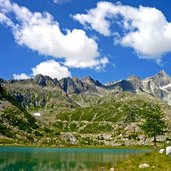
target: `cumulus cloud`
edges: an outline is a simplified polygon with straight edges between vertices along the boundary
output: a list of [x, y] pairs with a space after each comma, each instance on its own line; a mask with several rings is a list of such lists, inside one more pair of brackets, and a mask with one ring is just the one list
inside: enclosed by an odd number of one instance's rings
[[72, 0], [54, 0], [52, 1], [56, 4], [60, 4], [70, 2]]
[[13, 78], [18, 80], [27, 79], [31, 78], [31, 76], [35, 76], [39, 74], [46, 76], [48, 76], [54, 79], [55, 78], [57, 78], [59, 80], [63, 78], [70, 77], [71, 77], [71, 73], [69, 71], [67, 67], [60, 65], [60, 63], [59, 63], [54, 60], [50, 60], [42, 62], [33, 68], [32, 69], [32, 75], [31, 73], [29, 77], [28, 75], [24, 73], [20, 74], [13, 74]]
[[41, 63], [34, 68], [32, 69], [33, 73], [33, 76], [35, 76], [39, 74], [47, 76], [50, 76], [52, 78], [57, 78], [59, 80], [66, 77], [71, 77], [71, 73], [69, 72], [67, 67], [63, 66], [62, 66], [57, 62], [54, 60], [48, 60], [50, 61], [46, 61]]
[[[12, 3], [8, 0], [0, 0], [0, 13], [3, 14], [2, 21], [9, 20], [7, 24], [12, 30], [15, 39], [18, 44], [22, 46], [26, 46], [30, 48], [35, 51], [39, 52], [39, 54], [47, 56], [51, 56], [55, 58], [60, 58], [64, 59], [64, 64], [69, 67], [80, 68], [103, 66], [103, 63], [101, 63], [101, 59], [97, 44], [95, 40], [87, 36], [85, 31], [78, 29], [68, 30], [67, 29], [65, 35], [61, 30], [57, 21], [55, 21], [52, 15], [48, 13], [32, 12], [30, 10], [15, 3]], [[13, 15], [14, 21], [7, 16]]]
[[9, 18], [4, 15], [4, 14], [0, 12], [0, 22], [1, 24], [5, 24], [9, 26], [12, 25], [13, 25], [13, 24]]
[[[130, 47], [134, 49], [138, 54], [141, 58], [154, 59], [160, 61], [162, 55], [166, 53], [171, 52], [171, 22], [168, 22], [166, 18], [163, 13], [159, 10], [155, 8], [139, 6], [138, 8], [124, 5], [120, 4], [115, 4], [108, 2], [98, 2], [96, 8], [90, 10], [85, 14], [77, 14], [72, 17], [77, 20], [87, 28], [93, 29], [101, 34], [105, 36], [113, 36], [116, 38], [116, 42], [125, 47]], [[118, 35], [112, 28], [116, 26], [117, 23], [121, 27], [123, 32]]]
[[13, 78], [16, 80], [22, 80], [29, 79], [31, 77], [27, 75], [28, 74], [22, 73], [20, 74], [13, 74]]

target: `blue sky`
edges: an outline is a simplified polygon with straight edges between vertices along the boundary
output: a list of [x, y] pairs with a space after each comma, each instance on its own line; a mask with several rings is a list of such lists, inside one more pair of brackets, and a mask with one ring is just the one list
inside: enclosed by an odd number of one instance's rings
[[48, 75], [54, 78], [60, 79], [67, 76], [83, 78], [88, 75], [103, 82], [121, 79], [125, 79], [131, 75], [137, 75], [143, 78], [153, 75], [163, 69], [171, 76], [170, 63], [171, 65], [171, 15], [169, 9], [171, 5], [171, 1], [167, 0], [160, 1], [152, 0], [141, 0], [131, 1], [125, 0], [119, 1], [77, 0], [23, 0], [0, 0], [0, 77], [7, 79], [17, 79], [28, 78], [39, 74]]

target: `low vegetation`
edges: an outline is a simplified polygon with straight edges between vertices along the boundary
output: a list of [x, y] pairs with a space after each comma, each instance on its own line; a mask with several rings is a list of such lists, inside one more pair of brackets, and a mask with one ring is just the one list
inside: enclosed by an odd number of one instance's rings
[[[126, 161], [119, 163], [116, 167], [115, 165], [115, 170], [118, 171], [139, 171], [143, 170], [148, 171], [170, 171], [171, 169], [171, 157], [169, 157], [164, 154], [159, 154], [158, 152], [155, 152], [151, 153], [147, 153], [143, 155], [136, 156]], [[149, 164], [149, 167], [147, 168], [141, 169], [140, 170], [139, 165], [142, 164], [145, 163]]]

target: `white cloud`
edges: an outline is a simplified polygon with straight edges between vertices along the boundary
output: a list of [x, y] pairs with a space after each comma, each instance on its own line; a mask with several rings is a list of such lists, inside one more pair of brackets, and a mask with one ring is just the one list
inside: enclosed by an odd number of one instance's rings
[[6, 25], [10, 27], [14, 27], [14, 25], [12, 21], [4, 14], [0, 12], [0, 23], [4, 25]]
[[54, 3], [59, 4], [70, 2], [72, 0], [53, 0]]
[[13, 78], [17, 80], [21, 80], [28, 79], [31, 77], [27, 75], [28, 74], [22, 73], [20, 74], [13, 74]]
[[60, 30], [59, 23], [54, 20], [53, 16], [48, 13], [43, 13], [36, 12], [32, 13], [29, 9], [20, 6], [15, 3], [12, 3], [8, 0], [0, 0], [0, 12], [7, 17], [9, 15], [14, 14], [13, 18], [15, 18], [15, 22], [13, 22], [8, 18], [12, 23], [13, 25], [7, 25], [11, 27], [14, 36], [17, 43], [22, 46], [26, 46], [30, 48], [35, 51], [37, 51], [42, 55], [51, 56], [55, 58], [60, 58], [64, 59], [64, 64], [67, 66], [77, 68], [82, 68], [102, 66], [100, 54], [98, 48], [96, 41], [92, 38], [88, 37], [84, 31], [79, 29], [67, 30], [65, 34]]
[[108, 20], [106, 20], [106, 18], [110, 8], [111, 8], [112, 3], [104, 2], [100, 2], [98, 3], [97, 4], [97, 8], [89, 10], [87, 14], [77, 14], [73, 16], [74, 19], [79, 21], [84, 26], [89, 28], [90, 25], [91, 27], [91, 28], [106, 36], [109, 36], [111, 33], [109, 29], [110, 25], [110, 21]]
[[24, 73], [20, 74], [13, 74], [13, 78], [17, 80], [28, 79], [32, 77], [30, 76], [35, 76], [39, 74], [46, 76], [48, 76], [54, 79], [55, 78], [57, 78], [59, 80], [63, 78], [70, 77], [71, 77], [71, 73], [69, 71], [67, 67], [60, 65], [60, 63], [59, 63], [54, 60], [50, 60], [42, 62], [33, 68], [32, 69], [32, 75], [31, 73], [29, 77], [28, 75]]
[[106, 66], [109, 62], [108, 58], [106, 57], [102, 58], [100, 60], [101, 65], [96, 66], [95, 70], [96, 69], [98, 71], [103, 71]]
[[[77, 20], [85, 26], [95, 30], [105, 36], [109, 36], [113, 35], [118, 40], [114, 41], [125, 47], [130, 47], [134, 49], [138, 53], [141, 58], [154, 59], [157, 61], [160, 61], [163, 54], [171, 52], [171, 22], [166, 21], [166, 18], [162, 12], [155, 8], [141, 6], [137, 8], [120, 4], [115, 4], [108, 2], [97, 2], [97, 7], [88, 11], [87, 14], [77, 14], [72, 17]], [[116, 35], [116, 31], [113, 31], [112, 26], [116, 26], [116, 24], [119, 24], [123, 31], [120, 35]]]
[[46, 61], [41, 63], [34, 68], [32, 69], [33, 75], [34, 76], [38, 75], [39, 74], [51, 77], [52, 78], [57, 78], [59, 80], [66, 77], [71, 77], [71, 73], [69, 72], [67, 67], [63, 66], [62, 66], [57, 62], [54, 60], [48, 60], [50, 61]]

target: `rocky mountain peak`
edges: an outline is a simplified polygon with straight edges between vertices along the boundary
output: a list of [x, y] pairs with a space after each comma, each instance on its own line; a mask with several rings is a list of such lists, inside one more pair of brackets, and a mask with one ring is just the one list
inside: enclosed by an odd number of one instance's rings
[[79, 91], [74, 81], [74, 80], [69, 77], [65, 78], [64, 78], [59, 81], [62, 88], [66, 93], [70, 94], [75, 93], [79, 93]]
[[91, 86], [94, 86], [103, 87], [103, 83], [102, 85], [98, 80], [95, 80], [89, 76], [88, 76], [84, 78], [83, 77], [82, 82], [87, 84]]
[[170, 82], [171, 81], [171, 77], [163, 70], [161, 70], [158, 74], [154, 75], [154, 78], [159, 79], [165, 81], [169, 81]]
[[51, 85], [53, 85], [53, 79], [52, 78], [48, 76], [44, 76], [40, 74], [38, 74], [38, 76], [37, 74], [33, 80], [34, 80], [34, 84], [35, 83], [42, 86]]
[[81, 80], [84, 82], [88, 84], [96, 83], [95, 82], [95, 80], [89, 76], [85, 77]]
[[141, 81], [140, 77], [134, 75], [127, 78], [129, 79], [127, 80], [132, 81]]
[[171, 83], [171, 77], [163, 70], [162, 70], [157, 74], [144, 80], [146, 82], [153, 82], [156, 86], [161, 87], [162, 87]]
[[157, 74], [160, 75], [162, 77], [169, 77], [169, 75], [163, 70], [162, 70]]

